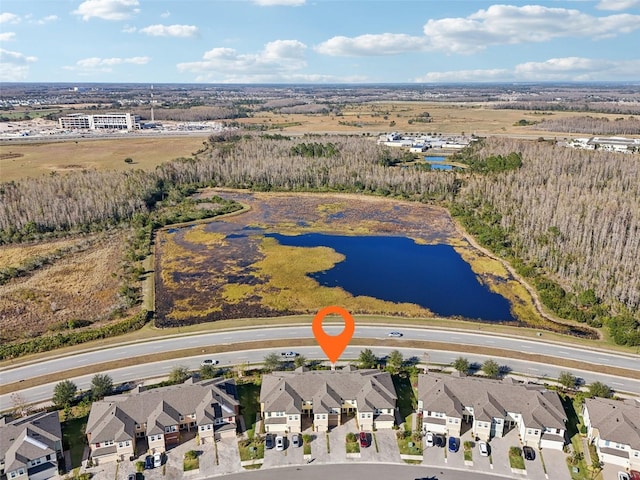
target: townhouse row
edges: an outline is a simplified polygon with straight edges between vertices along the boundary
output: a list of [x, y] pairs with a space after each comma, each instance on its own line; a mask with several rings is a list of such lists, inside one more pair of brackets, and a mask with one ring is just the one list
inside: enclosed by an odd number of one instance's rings
[[[96, 464], [133, 458], [145, 452], [159, 453], [180, 442], [182, 432], [197, 433], [202, 443], [225, 437], [235, 437], [239, 423], [240, 406], [234, 379], [219, 378], [197, 382], [191, 379], [180, 385], [148, 389], [140, 387], [126, 394], [108, 397], [93, 403], [86, 428], [91, 460]], [[566, 429], [567, 418], [557, 393], [536, 385], [519, 383], [510, 379], [492, 380], [455, 374], [451, 375], [430, 373], [418, 376], [417, 412], [424, 430], [458, 437], [469, 429], [474, 437], [487, 441], [516, 428], [522, 444], [542, 448], [562, 449], [567, 440]], [[260, 393], [260, 411], [266, 432], [298, 433], [310, 429], [322, 433], [354, 416], [361, 430], [389, 429], [398, 423], [398, 398], [390, 373], [374, 370], [359, 370], [349, 365], [340, 371], [309, 371], [303, 367], [294, 371], [277, 372], [263, 376]], [[8, 422], [4, 418], [0, 423], [0, 480], [45, 480], [55, 475], [62, 455], [62, 436], [57, 412], [42, 413]], [[588, 438], [594, 442], [602, 461], [633, 469], [640, 469], [640, 405], [635, 401], [624, 402], [599, 399], [587, 399], [583, 411]]]

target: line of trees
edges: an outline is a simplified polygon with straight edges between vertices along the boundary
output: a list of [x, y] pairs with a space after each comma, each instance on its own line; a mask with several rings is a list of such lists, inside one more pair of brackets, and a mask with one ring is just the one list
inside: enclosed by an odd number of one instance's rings
[[636, 118], [632, 116], [626, 118], [622, 117], [611, 120], [606, 117], [600, 117], [582, 116], [580, 117], [548, 118], [543, 120], [531, 128], [535, 130], [553, 131], [571, 133], [584, 133], [592, 135], [635, 135], [640, 134], [640, 118]]
[[404, 152], [383, 147], [363, 136], [308, 136], [314, 142], [336, 151], [332, 157], [290, 156], [301, 141], [282, 136], [221, 135], [220, 141], [213, 135], [208, 149], [197, 158], [178, 159], [161, 165], [153, 172], [132, 171], [123, 173], [93, 171], [25, 180], [0, 186], [0, 242], [16, 241], [39, 232], [100, 228], [106, 224], [130, 220], [137, 214], [149, 212], [158, 201], [175, 196], [176, 202], [198, 186], [221, 186], [268, 191], [329, 191], [363, 193], [444, 204], [482, 244], [510, 261], [522, 276], [530, 279], [541, 293], [542, 301], [558, 315], [597, 326], [608, 324], [616, 343], [640, 344], [640, 210], [639, 165], [634, 159], [621, 154], [567, 149], [544, 142], [492, 138], [476, 143], [458, 158], [474, 167], [475, 172], [430, 172], [405, 164]]

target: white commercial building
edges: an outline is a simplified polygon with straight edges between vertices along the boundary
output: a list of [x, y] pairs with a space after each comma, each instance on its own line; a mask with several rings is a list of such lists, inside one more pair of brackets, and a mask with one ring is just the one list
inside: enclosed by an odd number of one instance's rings
[[112, 113], [110, 114], [99, 114], [95, 115], [85, 114], [73, 114], [65, 116], [59, 118], [59, 127], [62, 129], [85, 129], [96, 130], [101, 129], [124, 130], [140, 129], [140, 117], [129, 113]]

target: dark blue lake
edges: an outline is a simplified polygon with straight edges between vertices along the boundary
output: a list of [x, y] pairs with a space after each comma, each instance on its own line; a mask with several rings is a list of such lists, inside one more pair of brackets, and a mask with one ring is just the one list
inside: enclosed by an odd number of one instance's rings
[[418, 304], [441, 316], [462, 316], [467, 318], [494, 321], [509, 321], [514, 319], [510, 312], [510, 304], [505, 298], [491, 291], [479, 282], [471, 268], [450, 245], [419, 245], [409, 238], [385, 236], [344, 236], [310, 233], [296, 236], [273, 234], [265, 235], [277, 240], [281, 245], [304, 247], [326, 246], [344, 255], [346, 259], [328, 270], [309, 275], [325, 287], [340, 287], [355, 296], [363, 295], [397, 303], [404, 302]]

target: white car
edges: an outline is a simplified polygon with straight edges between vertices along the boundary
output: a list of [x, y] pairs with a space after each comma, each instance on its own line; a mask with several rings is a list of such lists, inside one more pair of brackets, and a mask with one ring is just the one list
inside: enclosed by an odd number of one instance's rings
[[162, 454], [160, 453], [155, 453], [153, 457], [154, 467], [155, 468], [157, 468], [161, 466], [162, 464]]
[[487, 443], [483, 441], [478, 443], [478, 447], [480, 454], [480, 455], [485, 457], [489, 456], [489, 448]]
[[206, 359], [201, 362], [201, 366], [213, 366], [218, 364], [219, 362], [218, 360], [214, 359]]
[[432, 432], [426, 432], [426, 437], [425, 435], [426, 442], [426, 446], [428, 447], [432, 447], [434, 444], [434, 436]]
[[617, 479], [620, 480], [630, 480], [631, 477], [630, 476], [627, 472], [621, 471], [620, 470], [617, 474]]
[[279, 435], [277, 435], [275, 441], [275, 450], [278, 451], [283, 451], [284, 449], [284, 437]]
[[393, 332], [389, 332], [388, 335], [390, 337], [402, 337], [403, 335], [403, 333], [396, 331], [391, 331]]
[[282, 357], [287, 358], [296, 358], [299, 354], [299, 353], [291, 351], [287, 351], [289, 352], [282, 352], [281, 355]]

